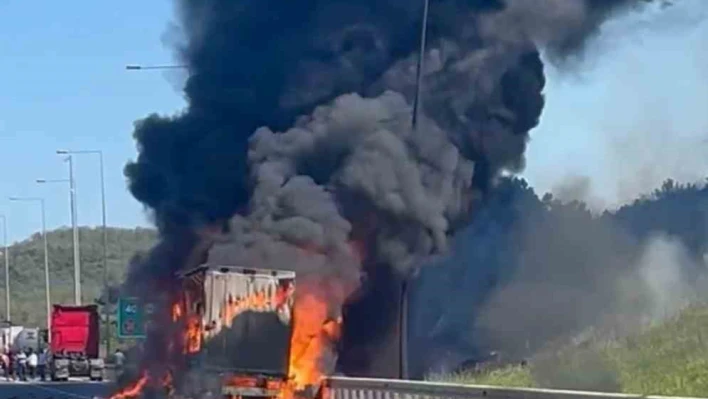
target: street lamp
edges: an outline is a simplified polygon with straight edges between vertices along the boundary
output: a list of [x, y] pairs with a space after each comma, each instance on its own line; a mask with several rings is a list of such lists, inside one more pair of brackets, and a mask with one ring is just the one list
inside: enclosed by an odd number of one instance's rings
[[418, 113], [420, 102], [424, 61], [426, 45], [429, 4], [429, 0], [424, 0], [421, 27], [420, 45], [416, 76], [416, 88], [413, 106], [412, 124], [412, 128], [416, 129], [417, 125]]
[[69, 165], [69, 181], [70, 189], [71, 211], [71, 217], [73, 236], [73, 249], [74, 271], [74, 297], [75, 305], [81, 305], [82, 300], [81, 289], [81, 277], [80, 258], [79, 235], [77, 221], [77, 211], [76, 188], [73, 169], [73, 157], [69, 155], [64, 159]]
[[81, 305], [81, 282], [80, 278], [81, 274], [80, 270], [80, 257], [79, 236], [77, 222], [77, 215], [76, 195], [75, 182], [73, 170], [73, 157], [69, 155], [64, 159], [69, 165], [69, 179], [55, 179], [51, 180], [45, 179], [36, 179], [37, 183], [69, 183], [70, 195], [71, 218], [73, 237], [73, 249], [74, 271], [74, 301], [76, 306]]
[[[400, 337], [399, 341], [400, 367], [400, 373], [399, 377], [402, 379], [408, 379], [408, 319], [409, 295], [410, 296], [409, 285], [414, 276], [412, 273], [406, 273], [403, 277], [401, 287], [400, 313], [399, 318], [400, 327], [399, 330]], [[427, 31], [429, 8], [429, 0], [423, 0], [423, 12], [421, 22], [420, 44], [416, 75], [416, 85], [413, 103], [411, 126], [413, 130], [417, 130], [418, 117], [422, 93], [421, 91], [426, 45]]]
[[34, 197], [10, 197], [9, 201], [39, 202], [41, 208], [42, 232], [44, 248], [44, 263], [45, 285], [46, 316], [47, 329], [48, 333], [48, 341], [51, 340], [51, 304], [50, 295], [49, 272], [48, 250], [46, 230], [45, 203], [44, 198]]
[[185, 65], [145, 65], [129, 64], [131, 65], [126, 65], [126, 69], [129, 70], [146, 70], [167, 69], [185, 69], [189, 67]]
[[0, 220], [4, 221], [3, 222], [3, 229], [4, 249], [3, 253], [5, 270], [4, 268], [5, 276], [5, 303], [6, 307], [5, 316], [8, 323], [11, 319], [11, 314], [9, 282], [10, 277], [9, 272], [9, 255], [7, 233], [7, 219], [5, 215], [0, 215]]
[[[107, 233], [106, 210], [105, 190], [104, 171], [103, 152], [100, 150], [57, 150], [56, 153], [60, 155], [79, 155], [83, 154], [98, 155], [99, 162], [101, 194], [102, 220], [103, 267], [103, 280], [104, 292], [107, 296], [108, 276], [107, 253]], [[108, 308], [107, 304], [104, 304], [104, 311], [106, 318], [106, 336], [107, 342], [106, 346], [107, 354], [110, 353], [108, 313]]]

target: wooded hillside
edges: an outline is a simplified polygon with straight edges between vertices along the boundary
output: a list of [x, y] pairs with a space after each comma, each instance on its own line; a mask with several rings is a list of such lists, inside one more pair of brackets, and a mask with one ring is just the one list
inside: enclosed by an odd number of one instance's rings
[[[41, 234], [36, 234], [31, 237], [10, 247], [10, 282], [12, 323], [45, 327], [45, 292], [43, 240]], [[57, 303], [73, 304], [73, 257], [72, 230], [67, 228], [47, 232], [50, 275], [50, 287], [52, 302]], [[118, 284], [122, 281], [127, 265], [136, 252], [147, 250], [155, 243], [157, 235], [155, 230], [140, 228], [133, 229], [109, 228], [107, 234], [108, 282], [112, 285]], [[101, 294], [103, 287], [103, 245], [101, 228], [81, 228], [79, 233], [82, 285], [82, 299], [84, 304], [92, 304]], [[5, 320], [5, 292], [4, 271], [0, 267], [0, 320]]]

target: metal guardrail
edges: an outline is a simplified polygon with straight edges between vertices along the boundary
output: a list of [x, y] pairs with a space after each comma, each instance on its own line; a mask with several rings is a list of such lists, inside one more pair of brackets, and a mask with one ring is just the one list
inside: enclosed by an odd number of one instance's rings
[[561, 390], [501, 387], [413, 381], [341, 377], [329, 377], [324, 380], [324, 388], [323, 397], [327, 399], [487, 399], [641, 399], [700, 399], [698, 398], [657, 396]]

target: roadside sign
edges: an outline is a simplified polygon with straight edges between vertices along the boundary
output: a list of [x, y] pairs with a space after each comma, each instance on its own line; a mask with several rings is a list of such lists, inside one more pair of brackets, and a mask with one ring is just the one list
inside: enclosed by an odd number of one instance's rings
[[118, 338], [145, 338], [146, 311], [136, 298], [119, 298], [117, 319], [118, 325]]

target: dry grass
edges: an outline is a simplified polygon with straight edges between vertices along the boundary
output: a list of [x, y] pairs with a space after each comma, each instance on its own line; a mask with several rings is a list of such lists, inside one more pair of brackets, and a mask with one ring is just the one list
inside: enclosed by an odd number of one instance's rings
[[520, 366], [511, 366], [505, 368], [480, 372], [469, 371], [450, 374], [439, 374], [431, 375], [428, 379], [432, 381], [456, 383], [461, 384], [487, 385], [516, 387], [537, 387], [529, 368]]

